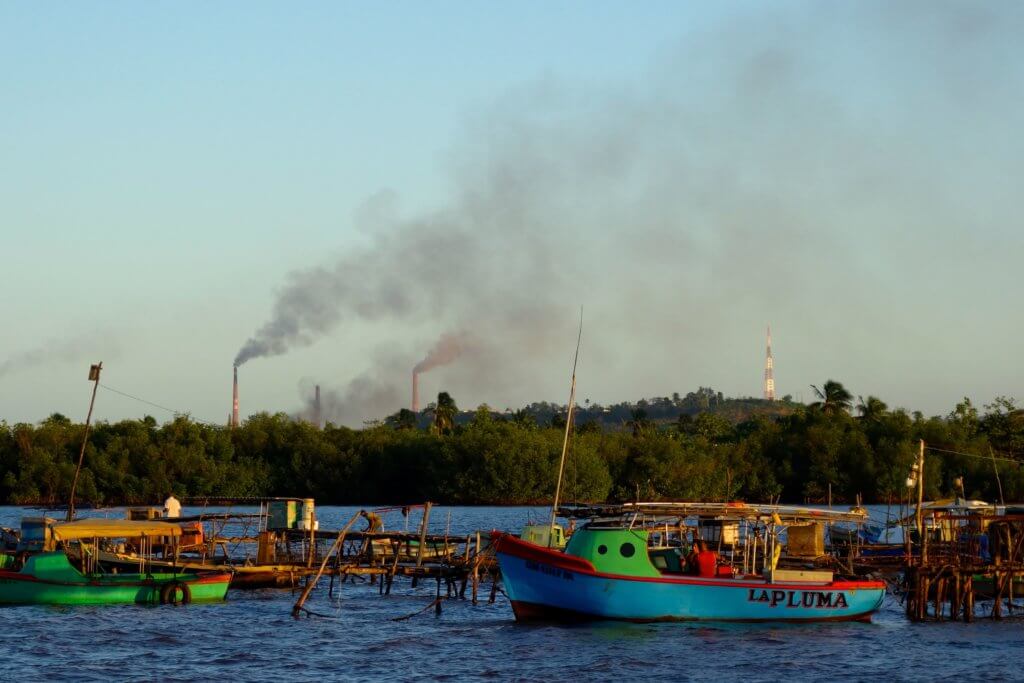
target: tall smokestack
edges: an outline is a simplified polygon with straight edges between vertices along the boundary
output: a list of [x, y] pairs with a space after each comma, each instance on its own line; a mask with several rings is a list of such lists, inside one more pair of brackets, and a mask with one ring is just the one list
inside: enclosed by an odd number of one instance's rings
[[412, 402], [411, 406], [412, 412], [417, 413], [419, 412], [418, 376], [419, 372], [414, 369], [412, 376]]
[[316, 428], [321, 430], [321, 422], [322, 418], [321, 407], [321, 399], [320, 386], [316, 384], [315, 388], [314, 411], [314, 420]]
[[239, 426], [239, 399], [237, 366], [234, 366], [233, 371], [233, 405], [232, 410], [231, 425], [233, 428]]

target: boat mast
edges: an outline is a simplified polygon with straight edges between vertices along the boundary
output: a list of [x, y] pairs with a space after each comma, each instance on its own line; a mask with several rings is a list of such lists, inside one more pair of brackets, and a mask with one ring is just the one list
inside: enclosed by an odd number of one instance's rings
[[574, 407], [576, 382], [576, 371], [582, 332], [582, 320], [583, 310], [581, 305], [578, 336], [572, 372], [571, 385], [562, 451], [561, 455], [558, 475], [548, 531], [548, 548], [552, 546], [556, 518], [564, 472], [569, 436], [572, 423]]

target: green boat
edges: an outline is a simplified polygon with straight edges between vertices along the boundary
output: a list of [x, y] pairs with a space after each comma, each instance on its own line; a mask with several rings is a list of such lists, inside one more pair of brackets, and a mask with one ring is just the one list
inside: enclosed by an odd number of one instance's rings
[[0, 604], [88, 605], [107, 604], [173, 604], [224, 600], [231, 577], [231, 573], [181, 573], [176, 571], [154, 573], [142, 565], [139, 572], [122, 573], [106, 570], [98, 560], [100, 548], [115, 542], [127, 543], [148, 553], [159, 547], [166, 554], [176, 555], [176, 541], [182, 530], [178, 525], [162, 522], [103, 519], [88, 519], [48, 526], [47, 542], [43, 551], [18, 557], [21, 566], [0, 569]]

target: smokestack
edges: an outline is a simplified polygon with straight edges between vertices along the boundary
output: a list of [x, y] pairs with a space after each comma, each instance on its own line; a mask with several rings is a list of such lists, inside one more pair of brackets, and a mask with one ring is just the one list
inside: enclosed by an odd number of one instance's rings
[[413, 413], [418, 413], [419, 411], [418, 379], [418, 372], [414, 369], [412, 376], [412, 401], [411, 408]]
[[233, 428], [239, 426], [239, 399], [237, 366], [234, 366], [233, 371], [233, 405], [232, 410], [231, 425]]
[[320, 386], [316, 384], [315, 388], [314, 411], [314, 419], [316, 428], [321, 430], [321, 422], [322, 418], [321, 407], [321, 399]]

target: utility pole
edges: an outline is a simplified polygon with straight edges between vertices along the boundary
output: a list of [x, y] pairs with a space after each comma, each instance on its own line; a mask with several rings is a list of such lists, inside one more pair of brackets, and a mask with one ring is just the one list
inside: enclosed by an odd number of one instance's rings
[[92, 414], [102, 368], [102, 362], [91, 366], [89, 372], [88, 379], [94, 383], [93, 389], [85, 425], [85, 429], [76, 470], [70, 493], [66, 521], [70, 522], [74, 520], [74, 509], [75, 494], [80, 473], [83, 463], [86, 446], [90, 430]]

